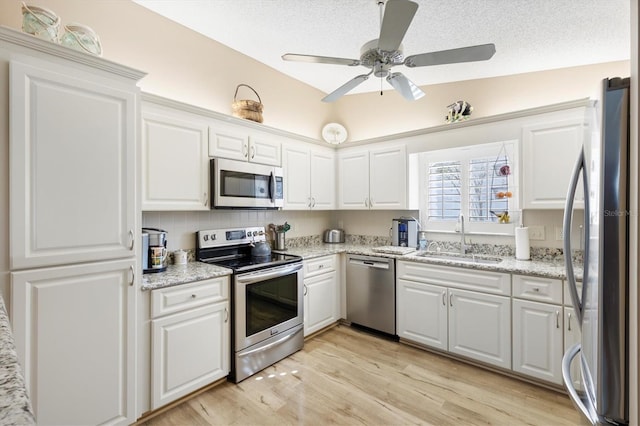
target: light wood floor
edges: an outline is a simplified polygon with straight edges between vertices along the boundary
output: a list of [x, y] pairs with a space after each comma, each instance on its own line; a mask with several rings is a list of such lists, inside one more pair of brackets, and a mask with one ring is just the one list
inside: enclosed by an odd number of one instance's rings
[[394, 425], [417, 424], [448, 425], [486, 424], [501, 425], [574, 425], [580, 422], [579, 416], [566, 395], [529, 384], [441, 356], [377, 337], [347, 326], [338, 326], [306, 342], [303, 350], [238, 384], [225, 383], [187, 401], [169, 411], [147, 421], [145, 425], [270, 425], [298, 424], [313, 425], [337, 424], [350, 425]]

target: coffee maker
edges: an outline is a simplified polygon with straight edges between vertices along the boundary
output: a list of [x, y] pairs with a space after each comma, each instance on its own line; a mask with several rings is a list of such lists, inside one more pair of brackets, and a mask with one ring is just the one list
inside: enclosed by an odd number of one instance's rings
[[142, 257], [143, 273], [148, 273], [161, 272], [167, 270], [167, 231], [157, 228], [142, 228]]
[[416, 220], [412, 218], [400, 218], [398, 219], [393, 219], [392, 224], [392, 245], [394, 246], [418, 248], [418, 224]]

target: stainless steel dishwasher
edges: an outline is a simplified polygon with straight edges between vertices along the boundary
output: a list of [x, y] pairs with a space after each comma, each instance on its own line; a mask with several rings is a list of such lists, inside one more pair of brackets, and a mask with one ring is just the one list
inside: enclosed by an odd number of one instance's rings
[[347, 321], [392, 335], [396, 335], [395, 324], [395, 259], [360, 255], [347, 255], [346, 275]]

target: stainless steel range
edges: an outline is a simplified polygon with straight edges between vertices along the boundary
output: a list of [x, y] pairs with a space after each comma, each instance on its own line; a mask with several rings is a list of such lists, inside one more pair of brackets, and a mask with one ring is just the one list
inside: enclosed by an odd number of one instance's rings
[[244, 228], [205, 230], [196, 232], [196, 258], [200, 261], [233, 269], [231, 295], [232, 316], [231, 369], [230, 380], [237, 383], [270, 365], [303, 348], [303, 291], [302, 258], [298, 256], [274, 253], [258, 256], [251, 256], [257, 252], [253, 246], [266, 242], [265, 227], [248, 227]]

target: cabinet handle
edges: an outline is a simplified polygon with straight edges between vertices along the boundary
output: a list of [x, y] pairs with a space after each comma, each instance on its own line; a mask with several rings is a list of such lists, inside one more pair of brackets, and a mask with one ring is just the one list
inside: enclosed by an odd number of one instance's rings
[[135, 272], [134, 267], [130, 265], [131, 279], [131, 280], [129, 284], [131, 286], [133, 286], [135, 282]]
[[443, 291], [442, 294], [442, 300], [443, 306], [446, 306], [446, 291]]
[[450, 293], [449, 296], [449, 304], [452, 308], [453, 307], [452, 300], [453, 293]]
[[225, 323], [228, 322], [229, 316], [229, 311], [225, 306], [225, 317], [224, 321]]
[[308, 204], [307, 204], [310, 209], [312, 207], [311, 202], [311, 197], [308, 197]]
[[307, 288], [306, 284], [303, 284], [304, 289], [303, 291], [303, 295], [305, 295], [306, 297], [307, 293]]
[[204, 206], [207, 206], [208, 204], [208, 197], [206, 191], [204, 194]]
[[311, 198], [312, 202], [312, 206], [310, 207], [314, 208], [316, 204], [315, 198], [313, 197]]
[[374, 200], [371, 198], [369, 198], [369, 208], [372, 208], [374, 203]]
[[244, 144], [243, 147], [243, 152], [242, 150], [243, 156], [244, 157], [246, 158], [248, 155], [248, 148], [246, 144]]
[[367, 198], [365, 198], [365, 202], [363, 203], [365, 203], [365, 207], [369, 207], [369, 199]]
[[134, 245], [135, 241], [134, 234], [133, 230], [129, 230], [128, 234], [130, 237], [130, 243], [129, 250], [133, 250], [134, 249]]
[[252, 146], [251, 149], [251, 159], [254, 159], [255, 158], [255, 154], [256, 150], [255, 151], [255, 146]]
[[560, 328], [559, 325], [559, 311], [556, 311], [556, 328]]
[[568, 326], [567, 330], [570, 331], [571, 331], [571, 314], [570, 312], [567, 314], [568, 318], [568, 322], [567, 320]]

